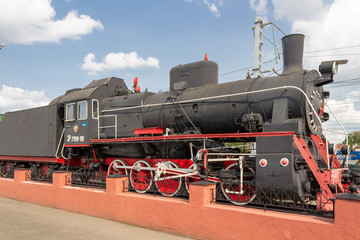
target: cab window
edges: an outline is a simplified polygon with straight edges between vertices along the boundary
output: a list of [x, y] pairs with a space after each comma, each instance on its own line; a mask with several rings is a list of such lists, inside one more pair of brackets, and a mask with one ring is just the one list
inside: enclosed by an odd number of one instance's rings
[[78, 120], [83, 120], [87, 119], [87, 102], [85, 101], [83, 101], [78, 103], [78, 110], [77, 108], [78, 117], [77, 115]]
[[66, 121], [73, 121], [75, 120], [75, 116], [74, 111], [75, 103], [70, 103], [72, 104], [67, 104], [66, 107]]
[[99, 111], [99, 101], [95, 99], [93, 99], [92, 102], [92, 118], [94, 119], [98, 119]]

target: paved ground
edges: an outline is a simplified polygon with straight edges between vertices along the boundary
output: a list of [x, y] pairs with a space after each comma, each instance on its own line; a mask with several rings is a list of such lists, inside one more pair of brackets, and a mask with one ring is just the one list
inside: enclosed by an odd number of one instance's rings
[[53, 240], [58, 239], [75, 240], [90, 240], [94, 239], [98, 240], [119, 239], [143, 240], [150, 239], [182, 240], [189, 239], [169, 234], [132, 226], [108, 220], [92, 217], [51, 208], [14, 200], [6, 198], [0, 197], [0, 240], [21, 240], [25, 239], [30, 240], [34, 239], [39, 240]]

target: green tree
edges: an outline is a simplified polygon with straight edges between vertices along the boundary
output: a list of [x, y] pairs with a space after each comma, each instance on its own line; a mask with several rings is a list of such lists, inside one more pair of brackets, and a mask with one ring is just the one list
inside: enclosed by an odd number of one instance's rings
[[[357, 144], [359, 147], [360, 143], [360, 131], [355, 131], [351, 133], [348, 136], [348, 142], [349, 140], [348, 144], [352, 146], [355, 144]], [[346, 138], [343, 142], [344, 145], [346, 142]]]

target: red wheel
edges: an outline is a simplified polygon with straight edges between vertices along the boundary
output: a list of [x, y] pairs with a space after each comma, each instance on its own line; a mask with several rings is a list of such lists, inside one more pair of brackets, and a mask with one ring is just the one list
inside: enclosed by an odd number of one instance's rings
[[[178, 177], [178, 174], [167, 172], [163, 173], [163, 171], [158, 178], [159, 180], [155, 182], [156, 187], [161, 194], [165, 196], [173, 196], [178, 193], [179, 189], [180, 191], [182, 181], [181, 177]], [[167, 170], [169, 170], [179, 168], [177, 164], [173, 162], [165, 162], [167, 163], [162, 163], [167, 165]]]
[[152, 167], [150, 163], [141, 159], [134, 164], [132, 169], [130, 171], [130, 181], [131, 185], [136, 192], [140, 193], [144, 193], [148, 191], [151, 187], [153, 182], [153, 174], [152, 170], [148, 169], [142, 169], [145, 168], [150, 168]]
[[127, 166], [128, 166], [126, 162], [124, 160], [120, 160], [119, 159], [112, 161], [108, 168], [107, 174], [108, 176], [116, 173], [126, 175], [128, 175], [127, 169], [122, 168], [120, 167]]
[[[227, 199], [232, 203], [238, 205], [244, 205], [254, 200], [256, 196], [256, 191], [254, 183], [255, 175], [255, 171], [251, 168], [243, 167], [243, 185], [241, 190], [240, 178], [232, 179], [228, 182], [221, 181], [220, 183], [222, 191], [226, 199]], [[234, 163], [225, 168], [228, 170], [235, 168], [238, 172], [239, 170], [238, 164]]]
[[[195, 175], [193, 176], [185, 177], [185, 187], [188, 193], [189, 193], [189, 185], [192, 181], [193, 182], [201, 181], [199, 175]], [[192, 170], [194, 171], [199, 169], [197, 169], [196, 170], [197, 166], [195, 163], [193, 164], [188, 168]]]

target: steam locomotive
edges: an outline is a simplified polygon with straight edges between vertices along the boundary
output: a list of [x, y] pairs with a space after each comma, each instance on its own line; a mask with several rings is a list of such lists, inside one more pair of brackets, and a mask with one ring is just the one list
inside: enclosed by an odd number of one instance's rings
[[137, 192], [144, 193], [154, 188], [165, 196], [175, 196], [181, 188], [188, 190], [190, 182], [205, 181], [217, 183], [221, 194], [232, 203], [240, 205], [254, 201], [260, 188], [265, 193], [278, 190], [295, 196], [299, 203], [312, 196], [322, 209], [329, 210], [333, 207], [330, 201], [336, 193], [346, 191], [346, 184], [353, 180], [350, 174], [345, 174], [325, 137], [323, 122], [329, 120], [329, 114], [324, 111], [324, 100], [329, 97], [329, 92], [323, 90], [323, 85], [333, 82], [333, 76], [337, 70], [337, 65], [345, 62], [334, 61], [322, 62], [318, 70], [303, 70], [302, 62], [304, 35], [294, 34], [282, 38], [284, 67], [282, 74], [272, 77], [259, 77], [218, 84], [218, 67], [215, 62], [206, 60], [174, 67], [170, 72], [170, 91], [155, 93], [146, 91], [140, 92], [136, 79], [132, 90], [128, 89], [123, 79], [111, 77], [94, 81], [83, 88], [69, 90], [43, 107], [6, 113], [0, 125], [0, 156], [2, 176], [6, 176], [16, 167], [29, 167], [41, 177], [51, 175], [52, 171], [63, 169], [73, 169], [98, 172], [102, 178], [115, 173], [129, 175], [130, 186]]

